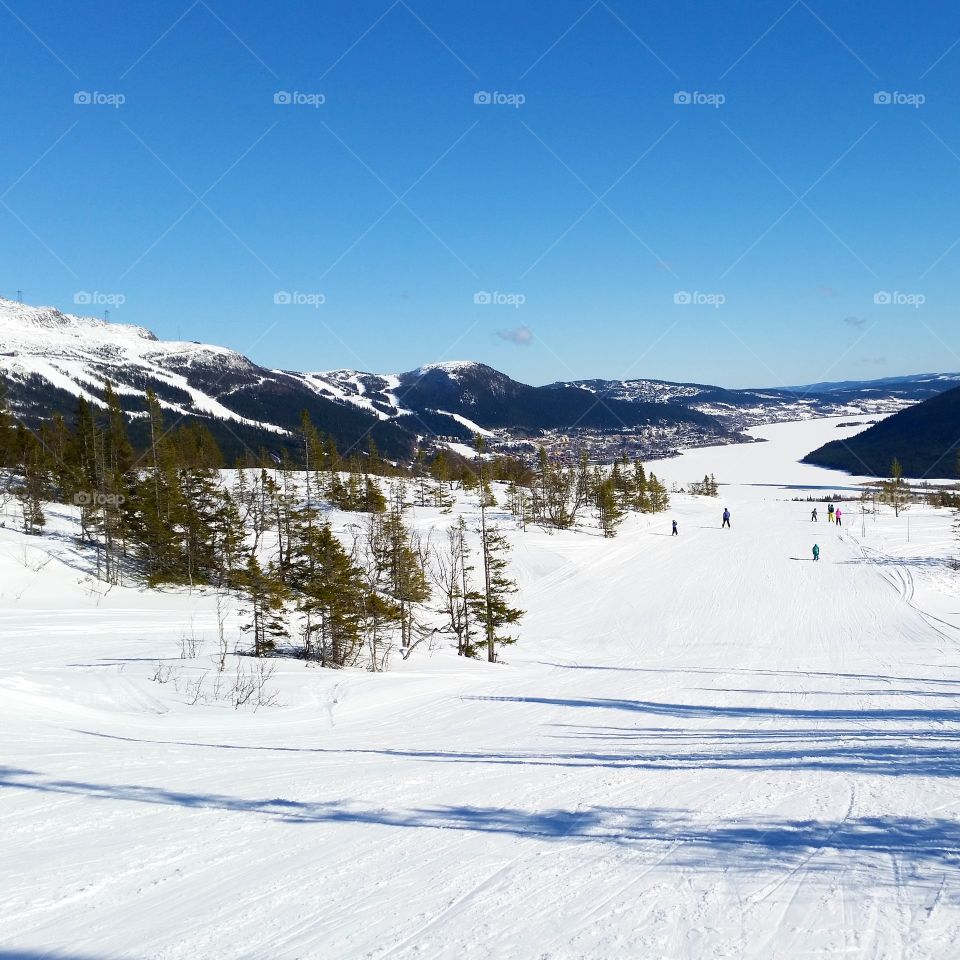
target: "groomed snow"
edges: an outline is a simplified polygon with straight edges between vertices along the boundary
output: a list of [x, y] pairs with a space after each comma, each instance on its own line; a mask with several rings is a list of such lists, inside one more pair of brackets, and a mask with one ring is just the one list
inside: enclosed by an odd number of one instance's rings
[[[3, 731], [0, 955], [92, 960], [507, 958], [558, 960], [847, 957], [954, 960], [960, 953], [960, 684], [957, 575], [946, 562], [956, 551], [948, 514], [921, 507], [860, 522], [851, 503], [843, 529], [811, 521], [801, 492], [748, 483], [845, 485], [846, 477], [793, 464], [794, 457], [842, 432], [821, 422], [764, 427], [769, 443], [699, 450], [653, 466], [659, 475], [687, 481], [712, 470], [725, 485], [721, 501], [678, 497], [666, 517], [631, 517], [613, 542], [590, 533], [510, 532], [526, 618], [506, 664], [464, 663], [443, 649], [420, 650], [389, 674], [333, 673], [282, 660], [275, 682], [283, 705], [254, 712], [190, 704], [186, 680], [212, 670], [214, 611], [211, 596], [100, 587], [84, 577], [85, 560], [60, 536], [29, 540], [8, 527], [0, 532], [0, 727]], [[417, 508], [412, 517], [424, 531], [457, 519]], [[204, 642], [196, 659], [179, 659], [180, 636], [192, 632]], [[173, 671], [169, 683], [152, 682], [158, 658]], [[719, 530], [722, 505], [733, 511], [733, 530]], [[70, 529], [64, 510], [53, 511], [54, 527]], [[819, 565], [808, 559], [815, 539], [823, 549]]]

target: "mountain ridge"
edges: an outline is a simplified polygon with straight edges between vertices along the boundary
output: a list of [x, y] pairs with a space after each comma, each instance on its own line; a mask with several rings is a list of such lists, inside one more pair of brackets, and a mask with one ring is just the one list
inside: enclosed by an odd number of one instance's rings
[[659, 457], [682, 446], [744, 441], [743, 429], [761, 423], [839, 414], [864, 415], [897, 411], [937, 387], [945, 389], [960, 375], [942, 374], [883, 379], [887, 391], [866, 380], [821, 385], [821, 392], [766, 389], [744, 390], [644, 378], [625, 380], [584, 379], [531, 386], [476, 360], [429, 361], [408, 372], [382, 374], [357, 370], [299, 371], [266, 368], [229, 347], [182, 340], [162, 340], [145, 327], [64, 313], [52, 307], [36, 307], [0, 298], [0, 370], [14, 413], [33, 424], [56, 410], [68, 415], [79, 396], [102, 408], [105, 383], [111, 383], [133, 425], [145, 415], [148, 388], [172, 417], [204, 419], [230, 447], [295, 446], [301, 411], [306, 409], [319, 429], [333, 436], [344, 449], [364, 448], [371, 437], [388, 456], [407, 459], [426, 437], [430, 442], [467, 442], [478, 432], [505, 443], [529, 443], [546, 436], [629, 437], [640, 452]]

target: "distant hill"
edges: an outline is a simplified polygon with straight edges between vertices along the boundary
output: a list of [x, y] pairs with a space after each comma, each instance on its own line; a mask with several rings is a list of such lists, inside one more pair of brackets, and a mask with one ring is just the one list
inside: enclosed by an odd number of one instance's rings
[[552, 386], [575, 386], [604, 399], [646, 403], [654, 402], [675, 404], [715, 417], [726, 429], [739, 430], [766, 423], [845, 415], [858, 416], [892, 413], [960, 384], [960, 373], [903, 375], [869, 381], [826, 382], [793, 387], [733, 389], [698, 383], [680, 383], [645, 378], [625, 380], [581, 380], [559, 383]]
[[298, 449], [297, 431], [302, 410], [307, 410], [318, 429], [334, 437], [342, 451], [366, 449], [369, 437], [391, 458], [410, 459], [421, 437], [440, 437], [468, 443], [476, 432], [495, 432], [503, 439], [536, 437], [545, 431], [591, 431], [615, 433], [645, 428], [684, 430], [700, 442], [731, 442], [731, 434], [713, 415], [670, 402], [657, 403], [598, 397], [574, 386], [531, 387], [485, 365], [470, 361], [427, 364], [411, 372], [385, 375], [347, 370], [313, 373], [268, 369], [227, 348], [190, 341], [162, 341], [146, 328], [67, 314], [50, 307], [34, 307], [0, 298], [0, 375], [15, 415], [32, 426], [58, 411], [70, 417], [80, 396], [102, 410], [106, 382], [112, 384], [130, 421], [134, 439], [143, 425], [147, 390], [153, 390], [171, 422], [203, 420], [230, 458], [246, 449]]
[[957, 459], [960, 450], [960, 388], [953, 388], [893, 415], [850, 439], [832, 441], [807, 455], [803, 462], [863, 475], [888, 476], [892, 459], [898, 458], [907, 477], [941, 479], [959, 477]]
[[627, 451], [642, 457], [668, 456], [685, 447], [746, 441], [744, 430], [757, 424], [840, 415], [859, 416], [892, 413], [960, 383], [957, 374], [928, 374], [877, 381], [819, 384], [804, 388], [744, 390], [650, 379], [571, 381], [535, 386], [522, 383], [482, 363], [466, 360], [425, 364], [409, 372], [386, 374], [349, 370], [302, 372], [267, 368], [228, 348], [191, 341], [163, 341], [146, 328], [67, 314], [50, 307], [36, 307], [0, 298], [0, 378], [15, 416], [32, 427], [59, 411], [69, 418], [80, 396], [102, 411], [105, 383], [110, 382], [129, 418], [134, 440], [145, 430], [146, 392], [151, 389], [167, 414], [168, 422], [201, 421], [210, 428], [230, 461], [245, 450], [299, 450], [297, 433], [301, 411], [306, 409], [319, 430], [334, 437], [341, 451], [365, 450], [372, 438], [381, 452], [396, 460], [408, 460], [421, 442], [455, 444], [469, 441], [479, 431], [504, 444], [525, 448], [546, 438], [562, 443], [576, 436], [610, 459]]
[[897, 398], [904, 401], [920, 401], [939, 394], [960, 384], [960, 373], [925, 373], [905, 376], [886, 377], [867, 381], [850, 381], [822, 382], [791, 388], [792, 391], [824, 397], [842, 397], [849, 401]]

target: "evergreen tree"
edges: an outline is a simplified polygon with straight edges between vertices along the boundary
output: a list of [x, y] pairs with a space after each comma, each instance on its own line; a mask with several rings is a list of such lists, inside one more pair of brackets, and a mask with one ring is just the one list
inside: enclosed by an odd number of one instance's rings
[[561, 529], [571, 527], [575, 519], [575, 510], [571, 508], [571, 498], [576, 485], [579, 495], [587, 496], [588, 490], [575, 470], [568, 471], [550, 461], [545, 448], [541, 446], [538, 452], [538, 464], [535, 482], [536, 495], [534, 502], [537, 520], [549, 526]]
[[911, 495], [909, 486], [903, 477], [903, 471], [899, 460], [894, 457], [890, 470], [890, 478], [882, 483], [880, 497], [881, 501], [893, 508], [896, 516], [909, 505]]
[[624, 517], [624, 511], [621, 505], [620, 495], [618, 489], [618, 478], [613, 476], [603, 477], [598, 470], [595, 480], [595, 499], [599, 523], [604, 537], [611, 538], [615, 536], [618, 528]]
[[486, 643], [487, 658], [489, 662], [496, 662], [498, 648], [516, 642], [517, 638], [503, 631], [519, 622], [523, 615], [523, 610], [510, 606], [510, 599], [519, 589], [508, 574], [509, 543], [496, 527], [488, 526], [481, 529], [481, 553], [484, 571], [484, 590], [470, 592], [468, 599], [470, 610], [482, 627]]
[[525, 530], [528, 522], [532, 520], [532, 503], [529, 489], [517, 480], [510, 480], [507, 489], [507, 506], [511, 513], [517, 518], [517, 522], [520, 529]]
[[415, 605], [427, 602], [430, 597], [430, 589], [425, 570], [425, 559], [419, 539], [409, 530], [404, 522], [401, 510], [394, 504], [389, 513], [385, 515], [382, 528], [383, 566], [386, 577], [385, 592], [398, 606], [401, 631], [401, 647], [407, 652], [412, 646], [416, 629], [418, 625], [415, 617]]
[[[483, 625], [485, 634], [488, 662], [496, 662], [497, 647], [515, 642], [516, 638], [504, 633], [504, 629], [517, 623], [522, 616], [522, 611], [509, 605], [510, 596], [517, 592], [517, 587], [507, 574], [509, 545], [505, 537], [494, 527], [487, 524], [484, 499], [481, 495], [480, 504], [480, 517], [481, 553], [484, 577], [484, 588], [482, 592], [471, 592], [468, 598], [470, 609]], [[484, 483], [483, 470], [484, 440], [479, 434], [475, 441], [479, 464], [478, 471], [481, 489]]]
[[252, 652], [254, 656], [261, 657], [273, 652], [279, 643], [288, 637], [285, 612], [286, 588], [273, 570], [264, 570], [255, 556], [251, 554], [248, 559], [241, 583], [248, 606], [249, 621], [241, 626], [241, 631], [252, 634]]
[[651, 473], [648, 478], [647, 483], [647, 499], [649, 512], [656, 514], [667, 510], [669, 506], [669, 496], [666, 486], [657, 478], [655, 474]]
[[317, 659], [322, 666], [343, 667], [354, 663], [361, 643], [361, 623], [365, 598], [362, 574], [334, 535], [328, 523], [312, 524], [303, 528], [303, 536], [298, 538], [295, 570], [292, 579], [298, 593], [297, 608], [305, 616], [304, 651], [308, 659]]
[[154, 393], [147, 391], [148, 407], [149, 445], [145, 455], [147, 469], [137, 476], [133, 482], [132, 491], [135, 508], [133, 514], [134, 534], [141, 557], [144, 562], [149, 584], [189, 582], [189, 575], [185, 568], [179, 525], [183, 518], [184, 501], [171, 442], [164, 425], [161, 409]]
[[356, 505], [354, 509], [364, 512], [371, 513], [381, 513], [387, 510], [387, 505], [386, 500], [378, 483], [369, 477], [366, 477], [364, 483], [364, 490], [361, 502]]
[[632, 479], [632, 492], [633, 509], [643, 513], [650, 512], [650, 506], [648, 498], [647, 477], [643, 463], [638, 458], [634, 462], [634, 467]]
[[417, 451], [412, 470], [414, 481], [417, 506], [426, 507], [430, 501], [430, 475], [424, 452], [421, 446]]
[[49, 471], [41, 444], [31, 433], [24, 431], [25, 437], [20, 438], [23, 445], [23, 452], [20, 458], [21, 462], [22, 478], [13, 488], [12, 492], [20, 504], [23, 521], [24, 533], [31, 535], [40, 534], [47, 521], [42, 507], [51, 494]]

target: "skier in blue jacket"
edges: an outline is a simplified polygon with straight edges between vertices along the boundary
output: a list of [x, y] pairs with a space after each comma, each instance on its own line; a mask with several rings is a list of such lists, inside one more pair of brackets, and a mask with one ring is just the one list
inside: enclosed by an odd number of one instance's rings
[[813, 559], [815, 562], [819, 560], [820, 554], [820, 549], [818, 544], [813, 544]]
[[729, 509], [725, 508], [723, 512], [722, 519], [722, 528], [724, 527], [731, 528], [731, 522], [730, 524], [731, 515]]

